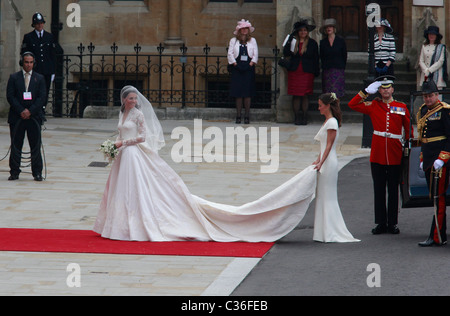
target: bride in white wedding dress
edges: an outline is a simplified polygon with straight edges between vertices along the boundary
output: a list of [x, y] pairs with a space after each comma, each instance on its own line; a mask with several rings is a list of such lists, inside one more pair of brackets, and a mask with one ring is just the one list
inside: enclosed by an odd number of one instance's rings
[[184, 241], [188, 240], [230, 242], [236, 241], [257, 242], [270, 242], [278, 240], [294, 229], [303, 218], [310, 203], [315, 197], [317, 174], [314, 166], [310, 166], [276, 189], [257, 200], [240, 206], [232, 206], [211, 202], [191, 194], [181, 178], [158, 154], [158, 150], [165, 144], [161, 126], [149, 101], [134, 87], [126, 86], [121, 91], [122, 106], [118, 125], [119, 135], [115, 143], [121, 152], [113, 162], [93, 230], [105, 238], [120, 240], [149, 241]]

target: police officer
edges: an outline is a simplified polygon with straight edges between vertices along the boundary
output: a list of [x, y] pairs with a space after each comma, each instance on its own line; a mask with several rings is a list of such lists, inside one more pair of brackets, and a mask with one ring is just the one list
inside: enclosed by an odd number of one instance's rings
[[[407, 141], [413, 133], [410, 129], [410, 115], [406, 104], [393, 100], [394, 89], [393, 84], [396, 77], [387, 75], [378, 78], [363, 91], [360, 91], [348, 104], [350, 108], [354, 110], [370, 116], [374, 130], [372, 139], [370, 161], [374, 188], [375, 220], [376, 227], [372, 229], [372, 233], [376, 235], [388, 232], [392, 234], [399, 234], [398, 221], [398, 210], [399, 182], [401, 170], [401, 164], [403, 151], [402, 140]], [[380, 92], [381, 98], [377, 97], [372, 101], [366, 101], [370, 94], [374, 94]], [[388, 200], [386, 206], [386, 186], [388, 193]], [[405, 132], [402, 136], [402, 128]]]
[[46, 82], [47, 94], [46, 101], [44, 107], [45, 108], [48, 99], [48, 95], [56, 70], [56, 46], [54, 38], [52, 34], [44, 30], [45, 19], [41, 13], [37, 12], [32, 16], [32, 23], [33, 31], [24, 35], [21, 52], [22, 55], [25, 52], [32, 52], [36, 57], [36, 62], [34, 71], [44, 76]]
[[[429, 238], [425, 241], [418, 244], [422, 247], [428, 247], [436, 245], [440, 246], [446, 244], [447, 240], [446, 231], [446, 193], [448, 186], [449, 176], [447, 164], [450, 158], [450, 105], [439, 100], [439, 94], [437, 86], [432, 79], [423, 83], [422, 91], [424, 102], [417, 114], [417, 123], [422, 152], [421, 153], [421, 167], [425, 172], [427, 183], [431, 193], [434, 195], [435, 189], [434, 185], [437, 185], [438, 200], [435, 204], [437, 217], [433, 217]], [[436, 184], [433, 180], [436, 171], [440, 176]]]

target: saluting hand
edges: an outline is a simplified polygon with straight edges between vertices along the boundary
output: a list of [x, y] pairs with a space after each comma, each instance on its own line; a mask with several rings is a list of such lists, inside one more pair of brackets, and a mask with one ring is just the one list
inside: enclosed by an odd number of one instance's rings
[[380, 86], [381, 86], [381, 82], [380, 81], [376, 81], [374, 82], [368, 86], [365, 90], [368, 94], [373, 94], [377, 93]]

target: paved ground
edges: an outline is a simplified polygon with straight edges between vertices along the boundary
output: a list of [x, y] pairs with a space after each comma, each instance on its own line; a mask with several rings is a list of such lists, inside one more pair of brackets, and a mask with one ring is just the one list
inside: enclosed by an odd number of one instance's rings
[[[333, 294], [325, 278], [318, 277], [322, 282], [315, 285], [317, 291], [307, 292], [312, 276], [305, 277], [302, 283], [283, 286], [283, 291], [270, 292], [256, 286], [253, 280], [267, 269], [271, 270], [272, 258], [278, 257], [286, 251], [293, 256], [293, 261], [283, 259], [280, 266], [272, 266], [280, 283], [292, 276], [298, 277], [308, 275], [307, 271], [313, 264], [321, 262], [320, 256], [326, 253], [326, 260], [331, 260], [334, 253], [345, 259], [351, 254], [356, 256], [360, 251], [373, 252], [373, 261], [377, 262], [378, 254], [391, 251], [383, 247], [372, 250], [369, 240], [357, 245], [322, 245], [312, 241], [311, 219], [314, 214], [310, 212], [298, 229], [277, 244], [264, 259], [204, 257], [137, 256], [80, 254], [0, 252], [0, 295], [230, 295], [238, 287], [234, 294], [257, 295], [263, 293], [270, 295], [284, 294], [291, 295], [315, 293]], [[85, 229], [92, 228], [108, 174], [109, 168], [89, 167], [89, 163], [105, 161], [97, 147], [108, 138], [113, 140], [118, 120], [68, 119], [49, 118], [43, 133], [47, 171], [46, 181], [39, 183], [32, 180], [31, 174], [23, 172], [19, 181], [8, 182], [9, 171], [7, 159], [0, 161], [0, 207], [1, 227], [18, 228]], [[276, 187], [307, 166], [316, 159], [319, 148], [313, 137], [320, 127], [319, 123], [299, 127], [288, 124], [256, 123], [252, 127], [279, 127], [279, 170], [275, 173], [260, 173], [262, 162], [250, 163], [248, 155], [244, 157], [247, 161], [238, 163], [175, 163], [172, 158], [171, 150], [179, 140], [170, 137], [176, 127], [186, 127], [194, 134], [194, 121], [162, 121], [167, 144], [160, 154], [180, 175], [189, 187], [192, 193], [217, 202], [238, 205], [254, 200]], [[341, 167], [356, 158], [368, 156], [369, 150], [360, 148], [362, 131], [362, 124], [346, 124], [341, 130], [338, 149]], [[368, 211], [355, 222], [354, 216], [345, 216], [352, 231], [359, 238], [368, 239], [367, 231], [373, 223]], [[70, 273], [65, 270], [71, 262], [80, 265], [82, 276], [80, 288], [69, 288], [66, 281]], [[9, 129], [3, 120], [0, 124], [0, 159], [7, 154], [9, 146]], [[203, 121], [203, 130], [211, 126], [218, 127], [225, 135], [226, 127], [236, 127], [230, 122]], [[364, 284], [367, 264], [363, 259], [356, 272]], [[372, 188], [367, 188], [357, 193], [366, 198]], [[355, 204], [343, 207], [347, 212], [355, 210]], [[351, 288], [356, 281], [349, 281], [345, 288]], [[238, 286], [251, 270], [247, 281]], [[316, 269], [312, 273], [317, 276], [323, 272]], [[422, 227], [416, 231], [420, 235], [426, 227]], [[350, 178], [349, 184], [356, 185], [354, 178]], [[411, 238], [411, 243], [415, 243], [417, 238]], [[307, 274], [297, 274], [301, 269]], [[399, 238], [408, 238], [406, 233]], [[360, 172], [367, 173], [364, 167]], [[343, 193], [352, 196], [353, 192]]]
[[450, 296], [450, 273], [448, 272], [450, 251], [449, 247], [420, 248], [417, 243], [427, 238], [431, 223], [433, 210], [429, 208], [421, 208], [401, 209], [399, 216], [399, 226], [402, 234], [396, 235], [387, 234], [375, 236], [370, 233], [373, 223], [373, 197], [369, 193], [372, 189], [369, 158], [361, 158], [353, 161], [341, 170], [339, 176], [339, 194], [340, 206], [348, 228], [356, 238], [361, 239], [361, 243], [337, 244], [322, 244], [308, 240], [313, 233], [314, 213], [314, 204], [308, 211], [307, 215], [297, 229], [277, 243], [236, 290], [232, 295], [303, 295], [309, 295], [406, 296]]

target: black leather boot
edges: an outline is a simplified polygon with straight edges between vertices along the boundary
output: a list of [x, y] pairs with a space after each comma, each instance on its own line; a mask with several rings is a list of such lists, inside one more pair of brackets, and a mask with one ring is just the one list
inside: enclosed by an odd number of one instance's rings
[[440, 246], [446, 245], [447, 241], [443, 241], [442, 243], [435, 242], [433, 238], [428, 238], [426, 241], [420, 242], [417, 244], [421, 247], [425, 247]]
[[372, 230], [372, 234], [377, 235], [382, 234], [387, 232], [387, 226], [384, 224], [379, 224], [374, 228]]

